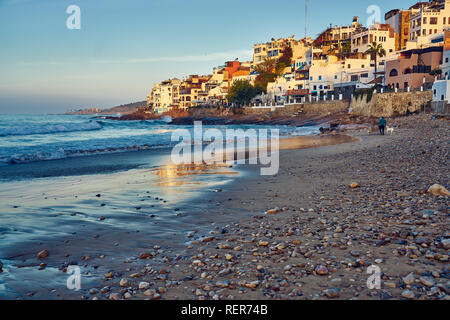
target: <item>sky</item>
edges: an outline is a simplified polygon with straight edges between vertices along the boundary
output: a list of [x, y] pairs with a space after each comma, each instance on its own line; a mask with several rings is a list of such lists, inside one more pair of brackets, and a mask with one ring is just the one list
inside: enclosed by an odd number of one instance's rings
[[[305, 0], [70, 0], [0, 0], [0, 113], [63, 113], [71, 109], [95, 107], [104, 108], [144, 100], [155, 83], [173, 77], [181, 78], [193, 74], [210, 74], [213, 68], [238, 57], [241, 61], [251, 60], [253, 43], [268, 42], [272, 38], [286, 37], [294, 35], [298, 38], [305, 36]], [[382, 20], [387, 11], [397, 8], [407, 8], [416, 2], [408, 0], [340, 0], [309, 1], [308, 24], [308, 36], [315, 37], [329, 25], [349, 25], [354, 15], [364, 24], [374, 12], [367, 13], [367, 9], [374, 5], [380, 8]], [[66, 23], [73, 13], [67, 13], [67, 8], [73, 4], [80, 8], [80, 29], [68, 29]]]

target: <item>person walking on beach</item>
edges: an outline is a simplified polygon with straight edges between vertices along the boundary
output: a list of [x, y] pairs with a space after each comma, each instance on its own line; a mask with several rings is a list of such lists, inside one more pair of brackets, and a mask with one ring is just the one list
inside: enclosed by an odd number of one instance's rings
[[379, 120], [379, 130], [381, 135], [385, 135], [385, 129], [387, 124], [387, 120], [383, 117]]

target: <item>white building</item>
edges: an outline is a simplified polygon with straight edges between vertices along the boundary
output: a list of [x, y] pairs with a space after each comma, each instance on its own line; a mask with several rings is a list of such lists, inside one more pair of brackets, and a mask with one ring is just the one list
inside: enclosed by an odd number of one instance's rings
[[441, 1], [425, 3], [420, 3], [420, 8], [411, 16], [410, 23], [409, 40], [416, 42], [421, 40], [419, 38], [442, 32], [446, 27], [450, 26], [450, 0], [441, 0]]
[[154, 86], [150, 94], [148, 99], [148, 103], [152, 105], [155, 112], [162, 113], [170, 111], [170, 109], [178, 104], [179, 94], [179, 87], [181, 83], [181, 80], [174, 78], [176, 79], [166, 80], [161, 82], [155, 85]]
[[355, 31], [352, 35], [351, 44], [351, 48], [352, 52], [357, 53], [357, 52], [364, 53], [368, 50], [370, 45], [374, 42], [382, 45], [385, 50], [387, 55], [393, 54], [396, 50], [396, 43], [395, 30], [388, 24], [381, 24], [377, 23], [369, 28], [361, 28]]

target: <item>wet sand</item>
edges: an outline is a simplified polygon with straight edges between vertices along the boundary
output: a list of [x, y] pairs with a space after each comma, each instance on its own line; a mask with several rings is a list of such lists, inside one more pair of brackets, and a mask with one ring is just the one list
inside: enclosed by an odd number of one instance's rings
[[[251, 176], [257, 174], [254, 166], [240, 166], [236, 168], [229, 164], [173, 166], [167, 159], [169, 151], [160, 150], [156, 154], [146, 151], [126, 154], [104, 155], [73, 159], [69, 159], [2, 168], [2, 177], [13, 175], [19, 180], [5, 183], [1, 195], [9, 202], [3, 202], [1, 208], [2, 227], [0, 231], [1, 260], [4, 272], [0, 274], [0, 297], [10, 299], [59, 299], [63, 298], [80, 299], [80, 293], [68, 291], [65, 287], [67, 265], [77, 265], [84, 269], [84, 286], [97, 287], [103, 283], [103, 275], [114, 269], [117, 273], [125, 273], [124, 260], [136, 261], [135, 255], [156, 245], [169, 248], [171, 252], [184, 252], [188, 233], [207, 233], [212, 225], [229, 222], [246, 217], [246, 213], [226, 214], [209, 210], [217, 205], [213, 199], [231, 182], [242, 184]], [[349, 142], [349, 137], [295, 137], [282, 140], [281, 149], [305, 148], [321, 144]], [[35, 257], [42, 250], [49, 250], [49, 257], [41, 261]], [[152, 164], [165, 161], [168, 165], [158, 166]], [[84, 176], [72, 175], [81, 171], [85, 172]]]

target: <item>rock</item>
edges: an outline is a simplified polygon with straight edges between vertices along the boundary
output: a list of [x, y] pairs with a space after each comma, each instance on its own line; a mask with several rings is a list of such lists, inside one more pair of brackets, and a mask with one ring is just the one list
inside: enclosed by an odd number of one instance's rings
[[450, 239], [445, 239], [441, 241], [442, 245], [445, 249], [450, 249]]
[[121, 287], [126, 287], [128, 284], [128, 280], [125, 278], [121, 279], [121, 280], [119, 284]]
[[128, 292], [127, 292], [124, 294], [124, 298], [127, 299], [133, 298], [132, 297], [132, 295]]
[[359, 257], [361, 254], [361, 252], [356, 250], [352, 250], [350, 253], [351, 255], [355, 257]]
[[95, 295], [99, 293], [99, 290], [95, 288], [91, 288], [89, 291], [90, 296], [91, 295]]
[[106, 279], [109, 279], [113, 278], [113, 274], [114, 276], [113, 272], [109, 272], [104, 275]]
[[384, 282], [384, 286], [386, 286], [393, 289], [396, 288], [396, 284], [393, 282]]
[[435, 184], [429, 188], [427, 192], [435, 196], [450, 196], [450, 192], [444, 187], [443, 186], [438, 184]]
[[429, 277], [421, 277], [419, 280], [422, 284], [428, 287], [433, 287], [435, 284], [435, 282], [433, 278]]
[[233, 258], [233, 256], [229, 254], [227, 254], [226, 253], [225, 258], [227, 261], [231, 261]]
[[247, 283], [245, 286], [248, 288], [255, 288], [261, 283], [258, 281], [252, 281], [254, 282]]
[[353, 189], [355, 189], [359, 187], [359, 184], [355, 182], [354, 182], [350, 184], [350, 188]]
[[139, 257], [139, 259], [145, 260], [143, 259], [149, 259], [151, 258], [151, 254], [149, 253], [141, 253]]
[[317, 268], [316, 266], [315, 272], [319, 275], [324, 276], [329, 274], [329, 273], [328, 269], [324, 266], [318, 266]]
[[206, 294], [205, 292], [200, 289], [196, 289], [196, 293], [195, 291], [196, 296], [205, 296]]
[[263, 247], [267, 247], [269, 244], [269, 242], [265, 241], [260, 241], [259, 244], [259, 246]]
[[113, 293], [109, 295], [109, 300], [120, 300], [121, 298], [120, 294], [118, 293]]
[[209, 237], [205, 237], [202, 241], [203, 243], [207, 243], [213, 241], [214, 239], [214, 237], [210, 236]]
[[160, 300], [161, 299], [161, 295], [157, 293], [155, 293], [152, 298], [154, 300]]
[[220, 276], [231, 274], [229, 273], [231, 273], [231, 269], [227, 268], [222, 270], [218, 273]]
[[142, 290], [148, 289], [150, 286], [151, 285], [147, 282], [140, 282], [139, 285], [139, 289]]
[[415, 282], [415, 278], [413, 273], [408, 274], [406, 277], [405, 277], [402, 279], [405, 284], [407, 285], [411, 285]]
[[225, 288], [229, 287], [229, 281], [218, 281], [217, 283], [216, 281], [216, 286], [221, 288]]
[[409, 290], [404, 290], [406, 291], [403, 291], [401, 295], [402, 295], [403, 298], [412, 299], [416, 298], [415, 297], [415, 296], [414, 292], [413, 292]]
[[329, 298], [338, 298], [339, 296], [340, 289], [338, 288], [334, 288], [332, 289], [328, 289], [324, 291], [324, 294]]
[[141, 277], [142, 275], [139, 273], [134, 273], [130, 275], [130, 278], [134, 279], [137, 278]]
[[100, 290], [100, 291], [102, 294], [106, 294], [107, 293], [111, 290], [110, 287], [105, 287]]
[[266, 214], [276, 214], [280, 212], [280, 208], [276, 207], [278, 208], [271, 209], [267, 211], [266, 210]]
[[3, 264], [0, 260], [0, 273], [3, 272], [2, 267], [3, 269]]
[[154, 297], [152, 296], [156, 293], [155, 290], [151, 289], [149, 289], [145, 291], [144, 294], [145, 296], [149, 296]]
[[48, 257], [49, 256], [49, 252], [47, 250], [43, 250], [41, 251], [37, 254], [37, 258], [40, 259], [44, 259]]

